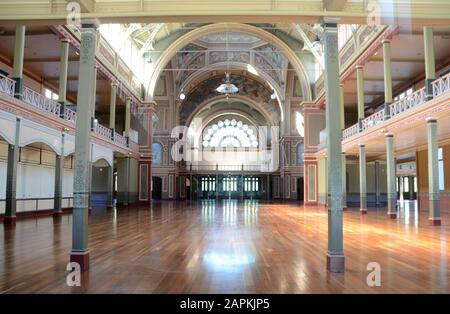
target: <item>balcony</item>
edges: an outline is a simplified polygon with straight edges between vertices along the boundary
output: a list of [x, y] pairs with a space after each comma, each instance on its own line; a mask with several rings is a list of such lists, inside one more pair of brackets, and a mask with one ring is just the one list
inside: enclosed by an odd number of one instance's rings
[[[388, 110], [391, 119], [409, 112], [413, 109], [426, 105], [427, 101], [425, 87], [424, 87], [405, 97], [389, 105]], [[374, 127], [387, 121], [386, 116], [386, 110], [380, 110], [361, 121], [361, 129], [358, 123], [344, 130], [342, 136], [344, 141], [349, 139], [358, 134]], [[435, 98], [447, 93], [450, 91], [450, 73], [432, 82], [433, 97]]]
[[[65, 107], [64, 114], [61, 114], [62, 107], [60, 103], [48, 98], [41, 94], [25, 86], [23, 88], [22, 102], [46, 114], [53, 116], [53, 117], [62, 119], [70, 123], [75, 128], [77, 113], [74, 111]], [[118, 133], [112, 134], [112, 130], [97, 123], [94, 128], [93, 133], [104, 140], [112, 142], [117, 145], [128, 149], [127, 139]], [[14, 96], [15, 81], [1, 74], [0, 75], [0, 95], [6, 95], [13, 98]], [[133, 137], [137, 139], [137, 136]]]

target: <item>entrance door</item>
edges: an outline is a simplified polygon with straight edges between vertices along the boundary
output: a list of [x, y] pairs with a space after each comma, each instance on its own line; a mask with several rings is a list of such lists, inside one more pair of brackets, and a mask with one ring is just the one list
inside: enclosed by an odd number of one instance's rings
[[304, 200], [304, 179], [305, 178], [301, 177], [297, 179], [297, 199], [303, 202]]
[[152, 198], [155, 199], [161, 199], [162, 197], [162, 178], [153, 176], [155, 177], [152, 177]]

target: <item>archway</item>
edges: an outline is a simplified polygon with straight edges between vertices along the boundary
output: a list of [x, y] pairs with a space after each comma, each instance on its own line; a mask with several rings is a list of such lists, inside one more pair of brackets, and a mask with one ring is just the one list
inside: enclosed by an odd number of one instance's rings
[[276, 36], [268, 32], [257, 27], [246, 24], [234, 23], [217, 23], [200, 27], [187, 33], [174, 41], [157, 60], [154, 65], [154, 69], [150, 77], [150, 78], [147, 90], [147, 101], [153, 100], [155, 90], [157, 82], [166, 65], [174, 57], [177, 52], [190, 43], [207, 35], [224, 32], [224, 31], [241, 33], [257, 37], [275, 46], [278, 50], [282, 52], [292, 65], [301, 83], [303, 93], [305, 100], [311, 100], [312, 98], [311, 90], [308, 77], [306, 70], [301, 61], [292, 49], [284, 42]]

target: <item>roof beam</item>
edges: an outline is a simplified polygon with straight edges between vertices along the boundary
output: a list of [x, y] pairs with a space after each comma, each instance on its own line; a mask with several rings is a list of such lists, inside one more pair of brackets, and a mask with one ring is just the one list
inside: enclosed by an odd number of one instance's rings
[[[302, 21], [302, 23], [320, 23], [321, 17], [340, 17], [340, 23], [353, 24], [366, 24], [370, 13], [361, 1], [347, 1], [342, 11], [327, 10], [322, 1], [300, 0], [277, 0], [274, 8], [268, 5], [268, 1], [242, 0], [210, 0], [206, 6], [203, 1], [193, 0], [181, 0], [163, 1], [141, 0], [130, 1], [122, 0], [77, 0], [82, 6], [82, 18], [91, 19], [99, 19], [101, 23], [128, 23], [132, 22], [149, 23], [218, 22], [271, 23], [282, 22], [286, 23]], [[385, 24], [400, 24], [409, 26], [414, 25], [422, 26], [447, 25], [450, 8], [447, 1], [440, 0], [416, 1], [386, 1], [378, 1], [390, 10], [384, 10], [380, 23]], [[62, 0], [42, 1], [18, 0], [0, 1], [0, 20], [4, 23], [17, 24], [21, 22], [28, 24], [66, 24], [67, 13], [66, 8], [67, 2]], [[342, 5], [340, 0], [331, 1], [328, 7]]]
[[[38, 62], [47, 63], [60, 62], [60, 57], [37, 57], [35, 58], [25, 58], [24, 61], [26, 63], [40, 63]], [[79, 56], [75, 56], [77, 57], [69, 57], [68, 60], [70, 62], [75, 62], [79, 61]]]
[[342, 11], [344, 8], [347, 2], [347, 0], [323, 0], [323, 4], [324, 8], [328, 11]]
[[156, 24], [155, 27], [150, 35], [147, 39], [140, 51], [139, 54], [141, 57], [146, 51], [150, 50], [153, 50], [153, 42], [157, 34], [161, 28], [162, 26], [162, 24]]
[[299, 24], [295, 24], [296, 29], [300, 35], [303, 41], [307, 46], [313, 55], [320, 65], [321, 65], [322, 69], [324, 69], [324, 64], [323, 57], [319, 55], [315, 48], [313, 46], [307, 35], [305, 33]]

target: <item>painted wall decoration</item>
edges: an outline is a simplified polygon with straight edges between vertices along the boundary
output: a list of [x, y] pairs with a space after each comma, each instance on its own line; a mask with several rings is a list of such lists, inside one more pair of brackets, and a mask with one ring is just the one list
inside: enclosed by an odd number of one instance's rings
[[[238, 95], [247, 97], [261, 104], [267, 111], [273, 115], [278, 115], [278, 103], [270, 99], [271, 91], [261, 83], [253, 79], [246, 77], [231, 74], [230, 78], [232, 83], [236, 85], [239, 89]], [[206, 80], [201, 83], [188, 95], [182, 105], [180, 112], [180, 123], [185, 124], [190, 115], [200, 104], [208, 99], [221, 95], [215, 90], [220, 84], [224, 83], [224, 75], [219, 75]]]

